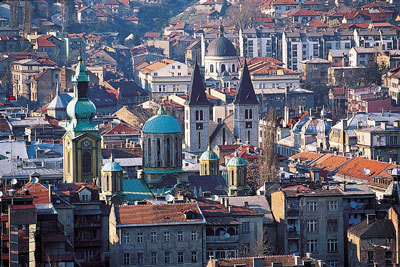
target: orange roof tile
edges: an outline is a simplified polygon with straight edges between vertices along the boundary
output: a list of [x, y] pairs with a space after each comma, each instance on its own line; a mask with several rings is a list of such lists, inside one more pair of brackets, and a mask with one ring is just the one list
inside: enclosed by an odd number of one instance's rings
[[[389, 163], [372, 160], [367, 159], [359, 157], [356, 157], [347, 162], [347, 163], [338, 170], [337, 174], [363, 180], [370, 180], [370, 178], [377, 175], [392, 165]], [[367, 169], [371, 172], [367, 176], [363, 171], [363, 169]]]
[[328, 27], [328, 25], [319, 20], [315, 19], [308, 23], [308, 26], [311, 27], [323, 28]]
[[321, 157], [316, 159], [310, 166], [320, 169], [328, 171], [334, 171], [337, 169], [349, 160], [348, 158], [340, 156], [330, 154], [326, 154]]
[[302, 152], [297, 154], [296, 154], [290, 157], [292, 159], [300, 159], [302, 161], [307, 161], [311, 160], [312, 161], [317, 159], [322, 156], [322, 154], [311, 152]]

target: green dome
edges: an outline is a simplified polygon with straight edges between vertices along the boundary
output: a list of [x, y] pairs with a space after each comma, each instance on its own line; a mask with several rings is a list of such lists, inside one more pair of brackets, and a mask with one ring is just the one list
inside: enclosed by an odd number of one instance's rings
[[114, 159], [113, 155], [111, 155], [110, 160], [109, 162], [108, 162], [103, 166], [102, 171], [108, 172], [112, 172], [123, 171], [123, 169], [118, 162], [115, 162]]
[[245, 160], [237, 155], [237, 153], [235, 150], [234, 157], [230, 158], [226, 166], [228, 167], [229, 166], [237, 166], [235, 167], [243, 166], [247, 166], [247, 164]]
[[71, 119], [88, 119], [93, 118], [96, 114], [96, 108], [93, 102], [88, 99], [81, 99], [75, 98], [69, 102], [67, 108], [67, 113]]
[[171, 116], [167, 115], [165, 110], [164, 110], [162, 106], [161, 106], [157, 114], [149, 119], [145, 124], [143, 128], [143, 133], [181, 133], [181, 128], [177, 120]]
[[207, 150], [208, 151], [206, 151], [201, 155], [200, 160], [200, 161], [211, 160], [219, 160], [219, 158], [217, 154], [209, 148], [211, 147], [209, 145]]
[[76, 67], [75, 74], [72, 78], [72, 81], [75, 82], [89, 82], [89, 78], [87, 74], [86, 73], [85, 67], [82, 62], [82, 56], [81, 58], [79, 55], [78, 60], [79, 61]]

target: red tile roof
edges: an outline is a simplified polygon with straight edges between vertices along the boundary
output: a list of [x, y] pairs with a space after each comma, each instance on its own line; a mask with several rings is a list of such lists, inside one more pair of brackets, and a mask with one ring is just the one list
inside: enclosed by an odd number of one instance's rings
[[25, 189], [29, 189], [29, 194], [33, 196], [33, 204], [46, 204], [50, 203], [49, 198], [49, 189], [43, 185], [39, 183], [35, 183], [29, 182], [22, 188], [18, 190], [18, 193], [24, 193]]
[[291, 14], [290, 16], [319, 16], [322, 14], [319, 12], [308, 9], [301, 9]]
[[262, 215], [262, 213], [258, 212], [255, 210], [251, 208], [243, 206], [232, 206], [231, 204], [231, 211], [229, 212], [228, 208], [225, 207], [225, 206], [218, 202], [209, 200], [205, 200], [207, 201], [198, 201], [198, 204], [205, 218], [212, 217], [236, 216], [240, 215], [244, 216], [251, 215], [256, 215], [254, 216]]
[[131, 21], [139, 21], [139, 19], [137, 17], [133, 16], [127, 18], [124, 20]]
[[[366, 159], [364, 158], [358, 157], [352, 159], [349, 161], [337, 171], [337, 174], [347, 176], [352, 178], [364, 180], [368, 181], [373, 177], [382, 173], [385, 169], [390, 167], [393, 164], [372, 160]], [[363, 170], [369, 170], [369, 175], [366, 175]]]
[[273, 1], [272, 5], [299, 5], [301, 4], [293, 0], [278, 0], [274, 2]]
[[311, 27], [324, 28], [329, 27], [328, 25], [319, 20], [315, 19], [308, 23], [308, 26]]
[[146, 32], [144, 36], [145, 37], [153, 38], [158, 37], [162, 34], [159, 32]]
[[310, 166], [320, 169], [328, 171], [334, 171], [347, 162], [349, 159], [345, 157], [330, 154], [326, 154], [321, 157], [315, 160]]
[[290, 157], [292, 159], [300, 159], [302, 161], [312, 161], [317, 159], [322, 156], [322, 154], [311, 152], [302, 152], [297, 154], [296, 154]]
[[[184, 204], [173, 204], [151, 205], [139, 205], [117, 206], [115, 208], [115, 213], [116, 219], [118, 224], [148, 224], [157, 223], [166, 224], [174, 222], [180, 222], [184, 223], [191, 222], [200, 222], [204, 220], [199, 209], [196, 203], [186, 203]], [[185, 215], [190, 210], [194, 215], [193, 219], [187, 219]]]
[[135, 128], [125, 124], [118, 124], [111, 129], [107, 131], [102, 133], [102, 135], [108, 134], [106, 135], [123, 134], [139, 134], [141, 133], [139, 129]]
[[37, 40], [37, 43], [39, 47], [55, 47], [57, 46], [53, 43], [47, 40], [47, 38], [43, 38], [39, 37]]

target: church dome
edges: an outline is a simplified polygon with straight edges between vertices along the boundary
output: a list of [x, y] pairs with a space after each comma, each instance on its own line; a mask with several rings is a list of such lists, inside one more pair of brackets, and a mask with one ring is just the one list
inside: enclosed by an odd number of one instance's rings
[[79, 119], [88, 119], [93, 118], [96, 114], [96, 108], [92, 101], [88, 99], [83, 99], [73, 98], [68, 104], [67, 108], [67, 112], [68, 116], [72, 119], [74, 118]]
[[145, 122], [143, 129], [143, 133], [182, 133], [181, 128], [177, 120], [171, 116], [167, 115], [166, 112], [162, 106], [161, 106], [157, 114]]
[[200, 161], [213, 160], [219, 160], [219, 158], [217, 154], [208, 147], [207, 151], [203, 152], [200, 158]]
[[222, 36], [220, 36], [216, 38], [208, 45], [207, 49], [206, 56], [216, 56], [220, 57], [233, 56], [237, 56], [237, 53], [231, 41], [230, 41], [226, 38]]
[[226, 163], [227, 168], [229, 166], [239, 167], [240, 166], [247, 166], [247, 165], [246, 161], [242, 158], [238, 156], [237, 152], [235, 150], [234, 157], [230, 158], [227, 164]]
[[123, 169], [118, 162], [115, 162], [114, 159], [113, 155], [111, 155], [110, 160], [110, 161], [105, 164], [102, 169], [102, 171], [110, 172], [123, 171]]

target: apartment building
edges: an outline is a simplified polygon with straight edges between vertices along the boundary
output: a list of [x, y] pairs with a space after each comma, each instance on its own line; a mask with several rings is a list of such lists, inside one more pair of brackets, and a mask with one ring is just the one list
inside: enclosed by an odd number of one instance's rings
[[175, 266], [179, 265], [184, 266], [205, 266], [205, 242], [200, 242], [204, 240], [205, 232], [205, 226], [206, 222], [202, 213], [196, 203], [187, 203], [185, 204], [165, 204], [143, 205], [113, 206], [109, 218], [109, 225], [110, 259], [114, 266]]
[[277, 222], [277, 250], [284, 254], [289, 254], [298, 253], [301, 257], [305, 256], [308, 251], [312, 256], [324, 261], [331, 266], [344, 266], [344, 246], [343, 223], [343, 206], [342, 193], [336, 188], [312, 188], [301, 186], [291, 186], [271, 194], [271, 207], [274, 217]]

